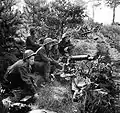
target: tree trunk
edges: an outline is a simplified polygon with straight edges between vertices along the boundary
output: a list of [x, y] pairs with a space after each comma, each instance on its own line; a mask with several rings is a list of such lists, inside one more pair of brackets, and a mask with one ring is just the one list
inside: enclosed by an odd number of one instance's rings
[[95, 14], [94, 3], [92, 6], [92, 10], [93, 22], [94, 20]]
[[113, 17], [112, 24], [115, 24], [115, 14], [116, 6], [116, 2], [114, 2], [113, 11]]

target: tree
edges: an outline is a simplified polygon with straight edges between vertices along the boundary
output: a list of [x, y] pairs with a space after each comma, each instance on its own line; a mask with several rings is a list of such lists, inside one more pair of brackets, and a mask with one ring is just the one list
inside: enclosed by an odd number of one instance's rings
[[19, 28], [20, 23], [21, 25], [21, 19], [22, 21], [21, 17], [21, 13], [17, 10], [15, 11], [12, 9], [16, 4], [15, 0], [2, 0], [4, 1], [0, 1], [0, 50], [1, 48], [0, 54], [2, 51], [6, 51], [6, 49], [8, 49], [7, 43], [8, 45], [8, 43], [13, 37], [14, 36], [16, 35], [16, 32]]
[[92, 17], [94, 21], [95, 13], [95, 8], [101, 5], [102, 4], [102, 0], [90, 0], [84, 3], [86, 4], [93, 3], [91, 4], [92, 8]]
[[120, 3], [120, 0], [106, 0], [106, 4], [111, 8], [113, 9], [113, 15], [112, 24], [116, 23], [115, 22], [115, 12], [118, 5], [119, 7]]
[[25, 1], [27, 5], [24, 12], [25, 16], [25, 18], [29, 20], [29, 25], [32, 26], [34, 25], [36, 27], [40, 29], [38, 30], [42, 31], [41, 34], [45, 33], [44, 34], [43, 37], [48, 36], [54, 38], [55, 38], [62, 35], [64, 31], [65, 28], [73, 27], [78, 24], [82, 24], [83, 23], [84, 15], [84, 8], [82, 6], [78, 6], [68, 1], [64, 0], [60, 0], [52, 1], [52, 2], [47, 4], [46, 2], [42, 2], [43, 4], [41, 5], [41, 0], [36, 0], [36, 2], [30, 1], [31, 0], [27, 0]]
[[81, 0], [74, 0], [74, 3], [79, 6], [85, 5], [85, 1]]
[[14, 10], [13, 8], [16, 4], [15, 0], [1, 0], [0, 3], [0, 71], [1, 75], [0, 76], [0, 80], [2, 80], [1, 78], [4, 74], [6, 71], [7, 67], [16, 61], [17, 59], [16, 55], [10, 51], [16, 51], [14, 50], [19, 49], [16, 45], [15, 38], [13, 38], [17, 36], [16, 32], [19, 28], [22, 22], [21, 21], [22, 19], [21, 14], [18, 10]]

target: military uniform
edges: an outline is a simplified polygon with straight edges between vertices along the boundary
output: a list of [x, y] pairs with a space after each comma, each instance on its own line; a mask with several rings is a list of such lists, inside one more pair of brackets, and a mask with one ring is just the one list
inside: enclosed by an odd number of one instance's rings
[[[65, 53], [67, 53], [71, 54], [72, 50], [73, 46], [74, 47], [71, 43], [69, 39], [66, 43], [65, 39], [62, 39], [58, 45], [59, 51], [62, 56], [65, 56]], [[65, 48], [68, 47], [67, 51], [65, 51]]]
[[31, 74], [31, 68], [27, 66], [23, 63], [21, 63], [21, 64], [13, 66], [13, 68], [11, 68], [11, 71], [10, 69], [6, 75], [6, 78], [9, 82], [9, 86], [7, 86], [11, 89], [14, 89], [19, 88], [25, 91], [26, 92], [30, 93], [30, 95], [33, 95], [36, 91], [35, 87], [34, 86], [30, 76], [28, 75]]
[[26, 42], [26, 49], [30, 49], [34, 51], [35, 51], [41, 46], [35, 43], [36, 42], [34, 38], [32, 36], [28, 36]]
[[38, 51], [36, 56], [35, 57], [35, 61], [37, 61], [41, 64], [39, 65], [43, 65], [44, 69], [44, 73], [46, 80], [46, 81], [50, 81], [50, 76], [51, 64], [55, 65], [59, 68], [62, 69], [62, 68], [59, 64], [58, 62], [51, 58], [50, 59], [49, 53], [50, 52], [46, 50], [44, 46], [42, 46]]
[[58, 59], [59, 61], [60, 54], [58, 49], [51, 48], [53, 49], [50, 51], [50, 57], [57, 61]]

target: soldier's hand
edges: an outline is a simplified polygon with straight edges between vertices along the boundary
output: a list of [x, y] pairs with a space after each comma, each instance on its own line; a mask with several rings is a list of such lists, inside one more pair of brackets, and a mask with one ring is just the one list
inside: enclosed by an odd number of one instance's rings
[[94, 60], [94, 57], [92, 56], [88, 56], [88, 60]]
[[34, 97], [37, 97], [38, 99], [39, 95], [37, 92], [35, 95], [34, 93]]
[[68, 47], [67, 46], [64, 50], [66, 53], [68, 51]]

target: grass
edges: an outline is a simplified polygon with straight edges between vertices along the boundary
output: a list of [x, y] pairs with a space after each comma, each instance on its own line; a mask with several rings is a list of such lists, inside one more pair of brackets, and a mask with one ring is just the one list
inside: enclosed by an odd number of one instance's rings
[[45, 87], [40, 89], [39, 94], [39, 99], [36, 103], [36, 105], [39, 109], [43, 109], [53, 111], [59, 113], [74, 113], [74, 109], [76, 109], [76, 107], [75, 107], [76, 105], [73, 105], [72, 100], [72, 98], [70, 90], [69, 84], [65, 85], [64, 86], [59, 83], [55, 81], [57, 83], [48, 85]]
[[[29, 113], [33, 113], [31, 112], [35, 113], [45, 111], [47, 112], [48, 110], [48, 113], [73, 113], [72, 107], [73, 109], [72, 98], [71, 93], [69, 85], [69, 83], [67, 84], [62, 85], [58, 82], [55, 80], [56, 81], [52, 81], [54, 82], [50, 84], [45, 86], [45, 87], [40, 88], [38, 92], [39, 94], [39, 96], [34, 104], [29, 104], [28, 108], [29, 107], [33, 110]], [[16, 108], [13, 109], [13, 110], [14, 111]], [[20, 107], [21, 110], [21, 107], [20, 106], [18, 108]], [[22, 111], [24, 108], [23, 106], [23, 108]], [[20, 110], [18, 109], [16, 109], [18, 110]], [[24, 112], [26, 113], [26, 111]]]

